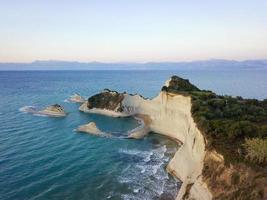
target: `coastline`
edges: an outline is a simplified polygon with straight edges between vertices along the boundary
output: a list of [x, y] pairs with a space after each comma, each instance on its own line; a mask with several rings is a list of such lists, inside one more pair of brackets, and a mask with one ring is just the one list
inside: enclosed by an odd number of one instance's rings
[[121, 103], [124, 108], [123, 112], [109, 111], [105, 109], [96, 109], [92, 112], [86, 107], [87, 103], [84, 103], [78, 110], [90, 113], [96, 113], [111, 116], [148, 116], [151, 120], [149, 127], [150, 131], [170, 137], [179, 144], [181, 145], [167, 166], [167, 172], [168, 172], [178, 178], [183, 183], [176, 197], [177, 200], [182, 199], [186, 197], [204, 200], [212, 199], [212, 196], [206, 185], [202, 180], [202, 171], [204, 158], [206, 153], [205, 148], [205, 143], [203, 135], [198, 129], [191, 115], [191, 97], [161, 91], [158, 96], [153, 99], [145, 99], [137, 95], [124, 94], [124, 97]]
[[131, 115], [118, 112], [110, 110], [105, 109], [101, 109], [95, 108], [89, 110], [87, 107], [87, 100], [86, 102], [82, 104], [79, 108], [80, 111], [87, 113], [97, 114], [113, 117], [127, 117], [131, 116]]

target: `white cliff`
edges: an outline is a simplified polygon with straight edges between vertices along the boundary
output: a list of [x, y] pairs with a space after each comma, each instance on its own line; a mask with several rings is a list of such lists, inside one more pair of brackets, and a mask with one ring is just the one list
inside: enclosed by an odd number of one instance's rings
[[[207, 200], [212, 199], [212, 196], [204, 182], [202, 182], [202, 177], [203, 161], [206, 153], [205, 150], [205, 144], [204, 137], [195, 124], [191, 114], [191, 97], [162, 91], [158, 96], [151, 100], [149, 99], [145, 99], [138, 95], [131, 95], [124, 93], [124, 97], [120, 105], [123, 109], [121, 116], [135, 115], [138, 114], [149, 116], [150, 120], [149, 126], [149, 130], [173, 138], [174, 140], [182, 142], [182, 145], [176, 153], [168, 165], [167, 170], [178, 178], [183, 182], [182, 186], [177, 196], [177, 200], [186, 198], [189, 199], [191, 198], [201, 200]], [[90, 112], [91, 109], [88, 109], [85, 104], [80, 107], [80, 111]], [[98, 109], [98, 113], [102, 114], [109, 113], [105, 111], [101, 112]]]
[[150, 130], [171, 137], [182, 142], [183, 144], [176, 153], [173, 159], [172, 159], [167, 167], [168, 171], [180, 179], [183, 183], [183, 184], [176, 199], [182, 199], [182, 198], [186, 191], [186, 186], [189, 184], [193, 184], [190, 191], [190, 196], [196, 199], [207, 200], [212, 198], [211, 194], [201, 179], [201, 175], [203, 166], [203, 162], [205, 154], [205, 144], [203, 136], [196, 126], [191, 115], [191, 98], [182, 95], [172, 94], [165, 92], [160, 92], [160, 94], [155, 98], [151, 100], [146, 100], [137, 95], [133, 96], [126, 94], [122, 104], [128, 114], [142, 114], [150, 116], [151, 119]]

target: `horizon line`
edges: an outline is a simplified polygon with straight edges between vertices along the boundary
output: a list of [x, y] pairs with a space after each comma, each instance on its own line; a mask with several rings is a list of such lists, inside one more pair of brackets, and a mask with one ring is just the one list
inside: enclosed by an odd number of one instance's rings
[[161, 61], [146, 61], [142, 62], [134, 61], [95, 61], [97, 60], [92, 61], [88, 61], [68, 60], [63, 60], [51, 59], [39, 60], [39, 59], [28, 62], [11, 62], [13, 61], [8, 62], [4, 62], [0, 61], [0, 64], [29, 64], [51, 62], [51, 63], [56, 62], [67, 62], [71, 63], [90, 64], [96, 63], [99, 64], [142, 64], [161, 63], [187, 63], [198, 62], [217, 61], [233, 61], [237, 62], [256, 61], [267, 61], [267, 58], [262, 58], [256, 59], [258, 58], [244, 59], [231, 59], [215, 58], [211, 58], [210, 59], [206, 59], [186, 60], [179, 60], [175, 61], [171, 60]]

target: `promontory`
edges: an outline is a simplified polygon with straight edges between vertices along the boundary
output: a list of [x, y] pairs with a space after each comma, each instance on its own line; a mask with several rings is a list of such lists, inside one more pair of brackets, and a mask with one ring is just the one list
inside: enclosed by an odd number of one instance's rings
[[167, 167], [168, 172], [172, 174], [182, 181], [182, 185], [177, 195], [177, 199], [196, 199], [200, 200], [219, 199], [267, 199], [267, 100], [245, 99], [241, 97], [224, 96], [215, 94], [214, 92], [200, 89], [185, 79], [173, 75], [165, 84], [158, 95], [152, 99], [146, 99], [139, 95], [134, 95], [108, 90], [107, 89], [91, 97], [79, 107], [80, 111], [92, 113], [96, 113], [118, 117], [133, 116], [140, 115], [145, 116], [150, 120], [146, 131], [151, 131], [168, 136], [182, 143], [182, 145], [175, 154]]

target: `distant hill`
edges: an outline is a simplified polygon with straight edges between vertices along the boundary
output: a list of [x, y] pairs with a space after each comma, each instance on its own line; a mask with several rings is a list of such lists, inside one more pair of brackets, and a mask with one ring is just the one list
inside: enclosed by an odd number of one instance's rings
[[158, 62], [136, 63], [110, 63], [92, 62], [84, 63], [86, 62], [68, 61], [49, 60], [45, 61], [35, 61], [31, 63], [0, 63], [0, 70], [252, 70], [250, 69], [260, 70], [267, 69], [267, 60], [251, 60], [239, 61], [231, 60], [215, 59], [210, 60], [197, 61], [185, 62]]

